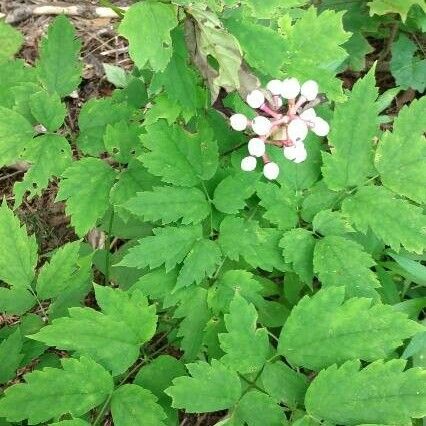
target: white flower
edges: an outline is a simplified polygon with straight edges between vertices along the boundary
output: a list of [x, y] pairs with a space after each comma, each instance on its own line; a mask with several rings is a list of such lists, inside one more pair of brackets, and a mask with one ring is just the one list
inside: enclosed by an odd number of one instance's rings
[[246, 97], [247, 104], [251, 107], [255, 109], [260, 108], [265, 102], [265, 97], [263, 93], [259, 90], [254, 90]]
[[257, 161], [255, 157], [251, 156], [246, 156], [248, 157], [243, 158], [241, 162], [241, 169], [244, 171], [248, 171], [246, 172], [253, 171], [256, 167]]
[[263, 171], [263, 175], [269, 180], [274, 180], [278, 177], [279, 173], [279, 167], [276, 163], [272, 162], [269, 162], [264, 165]]
[[311, 101], [315, 99], [317, 97], [318, 93], [318, 84], [313, 80], [307, 80], [301, 87], [301, 95], [306, 98], [307, 101]]
[[282, 91], [283, 86], [283, 82], [280, 80], [276, 80], [276, 79], [268, 82], [267, 86], [266, 86], [268, 91], [269, 90], [270, 91], [272, 95], [280, 95]]
[[248, 122], [248, 120], [246, 116], [238, 113], [239, 114], [235, 114], [230, 117], [230, 123], [232, 128], [237, 131], [243, 131], [247, 128]]
[[299, 95], [300, 91], [300, 85], [299, 81], [295, 78], [288, 78], [284, 80], [283, 79], [281, 94], [283, 98], [288, 99], [294, 99]]
[[300, 119], [301, 118], [297, 118], [293, 120], [292, 120], [288, 126], [287, 130], [288, 134], [288, 138], [294, 142], [299, 141], [303, 141], [306, 137], [308, 133], [308, 127], [304, 120]]
[[329, 125], [325, 120], [320, 117], [315, 117], [313, 121], [312, 119], [313, 125], [312, 130], [316, 135], [321, 136], [325, 136], [328, 134], [330, 129]]
[[296, 156], [293, 161], [298, 164], [306, 160], [307, 156], [307, 151], [303, 143], [301, 143], [301, 144], [298, 148], [296, 154]]
[[252, 124], [252, 128], [254, 132], [258, 135], [263, 136], [267, 135], [270, 131], [272, 127], [272, 124], [270, 120], [265, 117], [261, 116], [258, 116], [253, 119]]
[[310, 108], [304, 111], [299, 115], [301, 119], [305, 120], [306, 121], [313, 121], [316, 116], [316, 113], [314, 109], [312, 108]]
[[265, 153], [265, 144], [263, 140], [259, 138], [251, 138], [248, 144], [248, 150], [251, 156], [258, 157], [262, 157]]

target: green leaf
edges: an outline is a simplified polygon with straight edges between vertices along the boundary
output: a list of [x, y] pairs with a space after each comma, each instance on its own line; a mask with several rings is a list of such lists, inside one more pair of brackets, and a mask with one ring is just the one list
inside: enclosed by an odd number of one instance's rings
[[241, 394], [241, 384], [236, 372], [231, 370], [219, 361], [212, 359], [211, 364], [201, 361], [186, 365], [192, 377], [179, 377], [173, 380], [173, 386], [166, 389], [166, 393], [172, 397], [173, 401], [173, 407], [183, 409], [189, 413], [202, 413], [220, 411], [232, 407], [237, 401]]
[[108, 124], [105, 130], [103, 139], [105, 147], [110, 154], [121, 163], [129, 163], [134, 157], [132, 153], [139, 150], [139, 138], [140, 132], [139, 127], [124, 120], [112, 124]]
[[152, 269], [165, 264], [167, 272], [174, 268], [176, 264], [182, 262], [192, 248], [196, 241], [202, 239], [202, 230], [201, 225], [188, 225], [190, 226], [155, 228], [153, 231], [155, 235], [142, 238], [135, 247], [131, 248], [118, 265], [122, 266], [142, 268], [148, 266]]
[[149, 391], [135, 384], [125, 384], [116, 389], [112, 395], [111, 402], [111, 411], [114, 425], [119, 426], [132, 426], [136, 424], [151, 426], [157, 426], [166, 425], [163, 421], [167, 416], [161, 407], [157, 402], [157, 398]]
[[126, 13], [119, 27], [119, 34], [125, 37], [129, 40], [129, 51], [130, 55], [137, 67], [143, 69], [149, 65], [153, 71], [161, 71], [165, 69], [171, 58], [172, 54], [172, 40], [170, 34], [171, 30], [177, 26], [177, 10], [174, 5], [157, 2], [138, 2], [130, 7]]
[[[251, 19], [240, 14], [233, 14], [231, 17], [225, 20], [225, 26], [237, 39], [244, 53], [244, 57], [249, 65], [264, 75], [270, 75], [276, 77], [281, 76], [281, 68], [284, 61], [282, 53], [286, 47], [285, 39], [275, 30], [269, 27], [263, 25], [258, 21]], [[268, 55], [264, 55], [267, 50]], [[256, 39], [256, 43], [252, 42]]]
[[28, 236], [25, 226], [21, 226], [18, 217], [14, 215], [12, 210], [8, 208], [6, 201], [3, 201], [0, 207], [0, 279], [9, 285], [23, 288], [30, 288], [34, 277], [34, 269], [37, 263], [37, 245], [35, 236]]
[[401, 245], [408, 250], [421, 254], [426, 246], [426, 218], [421, 208], [417, 207], [402, 199], [396, 198], [394, 194], [385, 188], [376, 186], [362, 187], [357, 193], [344, 201], [343, 206], [343, 211], [360, 232], [366, 233], [369, 228], [388, 245], [393, 249], [398, 252]]
[[81, 43], [76, 37], [75, 30], [67, 17], [61, 15], [56, 18], [49, 27], [47, 35], [41, 42], [40, 55], [36, 68], [38, 77], [47, 91], [52, 94], [56, 92], [61, 97], [68, 95], [77, 88], [81, 80], [82, 66], [79, 57]]
[[316, 241], [311, 232], [302, 228], [298, 228], [286, 232], [278, 245], [283, 249], [283, 255], [286, 262], [291, 264], [295, 273], [307, 284], [311, 284], [313, 279], [313, 255]]
[[172, 222], [177, 222], [182, 218], [182, 225], [201, 223], [210, 213], [210, 207], [203, 192], [197, 188], [182, 188], [170, 186], [163, 187], [155, 187], [152, 191], [140, 192], [133, 198], [126, 202], [123, 206], [132, 213], [145, 219], [152, 222], [161, 220], [163, 224], [168, 224]]
[[379, 92], [375, 86], [374, 66], [365, 77], [356, 82], [347, 102], [336, 106], [328, 138], [331, 145], [331, 153], [323, 153], [324, 164], [323, 169], [324, 179], [329, 188], [333, 190], [339, 190], [362, 184], [373, 170], [373, 139], [378, 130], [378, 114], [376, 100]]
[[25, 148], [22, 157], [27, 161], [32, 164], [30, 168], [26, 173], [23, 180], [15, 183], [14, 187], [15, 201], [16, 206], [20, 205], [26, 192], [28, 192], [28, 197], [31, 198], [42, 194], [43, 190], [47, 188], [50, 181], [53, 177], [58, 177], [72, 164], [72, 154], [71, 147], [67, 140], [62, 136], [54, 134], [45, 134], [31, 140]]
[[239, 171], [237, 173], [226, 176], [217, 186], [214, 192], [213, 203], [218, 210], [224, 213], [231, 214], [238, 213], [238, 211], [246, 207], [246, 199], [250, 198], [256, 191], [256, 183], [259, 179], [259, 174], [251, 174]]
[[386, 363], [379, 361], [375, 362], [360, 370], [360, 361], [349, 361], [339, 368], [334, 365], [319, 373], [308, 389], [305, 402], [308, 413], [316, 418], [325, 420], [334, 424], [356, 425], [363, 424], [411, 424], [411, 418], [423, 418], [426, 414], [426, 402], [425, 371], [419, 368], [412, 368], [404, 371], [405, 361], [395, 359]]
[[179, 116], [182, 112], [182, 109], [179, 104], [170, 99], [166, 93], [162, 93], [156, 97], [153, 104], [147, 111], [144, 117], [144, 125], [148, 126], [152, 125], [161, 119], [165, 119], [170, 125], [176, 122]]
[[335, 77], [336, 71], [346, 58], [347, 54], [342, 45], [349, 39], [351, 34], [343, 30], [342, 17], [343, 13], [326, 10], [318, 15], [315, 7], [311, 6], [292, 27], [286, 40], [287, 47], [283, 53], [285, 74], [290, 77], [294, 76], [303, 81], [313, 79], [317, 81], [322, 92], [326, 92], [329, 99], [343, 101], [344, 97], [341, 86], [341, 81]]
[[181, 25], [172, 31], [173, 49], [173, 54], [169, 63], [163, 72], [155, 73], [151, 82], [151, 90], [155, 90], [162, 87], [170, 100], [181, 107], [186, 114], [194, 115], [195, 111], [203, 107], [206, 103], [206, 94], [204, 89], [197, 84], [201, 80], [199, 75], [191, 66], [189, 62], [189, 56], [185, 41], [183, 27]]
[[22, 348], [23, 344], [20, 330], [19, 327], [16, 331], [11, 334], [5, 339], [0, 343], [0, 363], [1, 367], [0, 372], [0, 384], [4, 384], [14, 377], [17, 370], [24, 356], [22, 352]]
[[342, 47], [347, 51], [348, 55], [346, 63], [348, 68], [353, 71], [363, 71], [366, 67], [365, 56], [375, 50], [368, 42], [366, 38], [359, 32], [354, 32], [346, 43], [344, 43]]
[[55, 93], [50, 94], [45, 91], [40, 91], [30, 96], [29, 102], [31, 111], [35, 119], [47, 129], [51, 132], [56, 131], [63, 123], [67, 110], [65, 106], [61, 101], [60, 97]]
[[149, 305], [146, 297], [139, 290], [135, 290], [130, 294], [119, 289], [114, 289], [110, 287], [95, 285], [95, 294], [97, 302], [105, 315], [116, 320], [125, 322], [138, 338], [138, 342], [140, 345], [150, 340], [154, 335], [156, 331], [158, 318], [156, 314], [156, 309], [155, 305]]
[[216, 241], [201, 239], [196, 242], [191, 249], [186, 257], [182, 268], [179, 273], [176, 284], [176, 289], [189, 286], [194, 283], [199, 284], [207, 277], [211, 277], [215, 272], [222, 259], [222, 253]]
[[[214, 102], [218, 96], [221, 87], [230, 92], [240, 87], [240, 72], [242, 64], [242, 54], [238, 42], [235, 37], [227, 32], [224, 28], [218, 16], [206, 9], [204, 5], [193, 4], [189, 11], [195, 21], [193, 29], [194, 33], [192, 42], [193, 48], [192, 56], [194, 61], [206, 79], [212, 94], [212, 102]], [[216, 60], [217, 67], [213, 67], [210, 63], [209, 58], [212, 57]]]
[[69, 413], [76, 417], [84, 414], [93, 408], [101, 404], [113, 390], [113, 381], [110, 375], [98, 364], [89, 358], [83, 357], [79, 359], [61, 359], [62, 369], [46, 367], [41, 371], [34, 371], [24, 376], [26, 383], [20, 383], [12, 386], [5, 391], [5, 395], [0, 401], [0, 417], [5, 417], [8, 421], [15, 422], [28, 419], [29, 424], [43, 423], [57, 416]]
[[42, 300], [58, 297], [69, 286], [74, 274], [78, 268], [77, 263], [79, 252], [81, 245], [81, 241], [76, 241], [74, 242], [68, 243], [59, 248], [52, 256], [49, 262], [44, 264], [40, 271], [37, 279], [36, 288], [38, 297]]
[[389, 305], [377, 304], [372, 305], [371, 299], [361, 298], [351, 298], [345, 302], [345, 287], [333, 287], [326, 289], [322, 289], [312, 297], [305, 296], [292, 311], [282, 330], [277, 351], [286, 357], [291, 364], [318, 371], [333, 364], [341, 364], [348, 360], [359, 359], [370, 362], [390, 356], [395, 349], [402, 345], [404, 340], [423, 330], [422, 326], [412, 321]]
[[390, 256], [410, 275], [415, 282], [421, 285], [426, 286], [426, 267], [421, 262], [417, 262], [413, 260], [408, 257], [398, 255], [394, 253], [386, 253]]
[[220, 228], [219, 243], [222, 249], [223, 254], [227, 256], [230, 260], [238, 261], [240, 256], [254, 268], [259, 267], [267, 271], [272, 271], [274, 268], [280, 270], [285, 270], [285, 266], [278, 247], [278, 243], [280, 236], [280, 232], [274, 228], [261, 228], [257, 221], [251, 220], [247, 221], [238, 217], [228, 216], [221, 223]]
[[241, 398], [232, 414], [232, 419], [242, 423], [236, 423], [251, 426], [262, 426], [266, 425], [271, 426], [281, 426], [288, 423], [287, 421], [282, 408], [268, 395], [257, 390], [250, 390]]
[[385, 132], [382, 137], [376, 152], [375, 165], [380, 174], [384, 186], [419, 203], [426, 203], [426, 186], [424, 182], [426, 178], [426, 174], [424, 165], [426, 160], [426, 140], [424, 136], [424, 126], [418, 118], [426, 115], [426, 96], [418, 100], [414, 100], [410, 105], [401, 109], [393, 125], [393, 132]]
[[370, 16], [375, 14], [380, 15], [384, 15], [388, 13], [398, 13], [401, 17], [403, 22], [406, 20], [408, 12], [413, 5], [419, 5], [426, 13], [426, 6], [423, 0], [373, 0], [368, 3], [368, 5], [370, 8]]
[[323, 210], [316, 214], [314, 218], [312, 223], [314, 231], [318, 232], [324, 236], [332, 235], [343, 236], [347, 235], [349, 233], [354, 232], [354, 230], [340, 211]]
[[420, 92], [424, 92], [426, 85], [426, 59], [422, 59], [414, 56], [418, 49], [417, 45], [406, 36], [404, 34], [400, 34], [397, 41], [392, 44], [392, 58], [390, 62], [390, 69], [392, 74], [395, 79], [396, 85], [400, 86], [404, 89], [412, 88]]
[[71, 218], [71, 222], [79, 236], [84, 236], [106, 212], [110, 204], [109, 197], [112, 186], [116, 177], [114, 170], [102, 160], [93, 158], [85, 158], [74, 162], [63, 174], [57, 198], [60, 201], [66, 201], [66, 212]]
[[90, 426], [90, 424], [85, 421], [81, 419], [73, 419], [71, 420], [65, 420], [53, 423], [50, 423], [51, 426]]
[[30, 123], [20, 114], [10, 109], [0, 107], [0, 167], [10, 165], [18, 160], [20, 155], [28, 144], [32, 139], [34, 131]]
[[20, 287], [14, 287], [8, 288], [0, 287], [0, 312], [5, 313], [11, 315], [21, 315], [31, 309], [35, 305], [36, 301], [34, 295], [28, 291], [28, 289]]
[[276, 402], [283, 402], [290, 407], [294, 409], [298, 406], [303, 404], [304, 398], [308, 385], [308, 381], [304, 375], [293, 370], [284, 363], [280, 361], [276, 361], [278, 362], [266, 364], [260, 377], [265, 390]]
[[365, 252], [360, 244], [340, 236], [327, 236], [317, 242], [314, 251], [314, 269], [324, 287], [337, 286], [345, 286], [348, 297], [357, 296], [363, 296], [378, 299], [378, 294], [374, 288], [380, 287], [379, 281], [374, 273], [370, 268], [375, 265], [373, 258]]
[[122, 67], [106, 63], [102, 63], [107, 80], [117, 88], [125, 88], [128, 84], [132, 77]]
[[198, 127], [198, 133], [192, 135], [176, 125], [170, 127], [163, 119], [158, 122], [147, 128], [147, 134], [141, 137], [142, 142], [150, 151], [143, 155], [142, 160], [149, 172], [156, 176], [160, 176], [164, 182], [171, 183], [180, 186], [190, 187], [199, 184], [201, 180], [208, 180], [215, 174], [218, 164], [218, 151], [216, 142], [213, 139], [213, 134], [210, 128], [200, 121]]
[[234, 370], [244, 374], [256, 373], [262, 368], [266, 361], [270, 350], [267, 329], [257, 329], [257, 320], [258, 316], [255, 307], [246, 301], [243, 297], [236, 293], [230, 304], [229, 313], [224, 315], [227, 333], [219, 334], [220, 345], [225, 353], [221, 360], [224, 364], [228, 365]]
[[2, 20], [0, 20], [0, 60], [9, 59], [13, 57], [20, 49], [24, 41], [23, 35], [17, 30], [10, 25], [6, 23]]
[[261, 182], [257, 183], [257, 194], [260, 199], [259, 204], [267, 210], [263, 215], [263, 217], [273, 224], [277, 225], [280, 230], [288, 230], [293, 228], [298, 224], [297, 199], [295, 193], [284, 186], [279, 187], [275, 185]]

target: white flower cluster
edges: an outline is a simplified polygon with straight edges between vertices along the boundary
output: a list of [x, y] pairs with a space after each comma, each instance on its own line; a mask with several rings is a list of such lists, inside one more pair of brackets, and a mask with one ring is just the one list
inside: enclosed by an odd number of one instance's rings
[[[325, 120], [317, 116], [313, 108], [303, 108], [307, 102], [315, 100], [318, 95], [318, 84], [312, 80], [307, 81], [301, 85], [296, 78], [288, 78], [284, 80], [272, 80], [267, 85], [267, 92], [258, 89], [254, 90], [247, 96], [246, 100], [249, 106], [260, 111], [262, 115], [258, 115], [251, 122], [244, 114], [235, 114], [230, 117], [230, 124], [234, 130], [245, 131], [249, 126], [257, 136], [249, 140], [248, 147], [249, 155], [242, 160], [241, 167], [243, 171], [252, 171], [256, 168], [258, 156], [263, 159], [263, 175], [270, 180], [276, 179], [279, 174], [279, 166], [274, 162], [270, 161], [266, 151], [266, 144], [274, 145], [282, 148], [285, 158], [296, 163], [302, 163], [307, 157], [307, 152], [304, 143], [310, 129], [319, 136], [326, 136], [329, 131], [329, 125]], [[287, 103], [283, 107], [285, 99]]]

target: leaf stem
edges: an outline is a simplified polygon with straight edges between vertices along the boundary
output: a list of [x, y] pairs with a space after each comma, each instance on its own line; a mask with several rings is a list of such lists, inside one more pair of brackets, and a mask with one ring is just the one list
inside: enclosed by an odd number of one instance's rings
[[114, 209], [112, 206], [112, 209], [109, 221], [108, 228], [108, 232], [106, 241], [105, 245], [107, 252], [106, 250], [105, 265], [104, 284], [107, 285], [109, 284], [110, 276], [110, 265], [111, 243], [111, 236], [114, 217]]

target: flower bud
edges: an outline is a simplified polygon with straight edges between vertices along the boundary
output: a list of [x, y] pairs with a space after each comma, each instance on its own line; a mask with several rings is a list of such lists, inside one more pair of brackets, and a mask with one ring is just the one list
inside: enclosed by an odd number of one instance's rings
[[301, 113], [299, 116], [302, 119], [306, 121], [313, 121], [316, 116], [315, 110], [313, 108], [309, 108]]
[[276, 163], [272, 162], [269, 162], [264, 165], [263, 171], [263, 175], [269, 180], [274, 180], [278, 177], [279, 173], [279, 167]]
[[284, 80], [283, 79], [281, 94], [283, 98], [288, 99], [294, 99], [299, 95], [300, 91], [300, 85], [299, 81], [295, 78], [288, 78]]
[[267, 85], [267, 90], [269, 90], [270, 91], [272, 95], [280, 95], [282, 91], [282, 88], [283, 84], [281, 80], [271, 80]]
[[263, 94], [260, 90], [254, 90], [246, 97], [247, 104], [251, 107], [255, 109], [260, 108], [265, 102], [265, 98]]
[[307, 80], [301, 87], [301, 95], [306, 98], [307, 101], [311, 101], [313, 100], [317, 97], [318, 93], [318, 84], [313, 80]]
[[307, 151], [302, 141], [296, 148], [296, 155], [294, 159], [293, 158], [294, 163], [300, 163], [306, 160], [307, 156]]
[[259, 138], [251, 138], [248, 144], [248, 150], [251, 156], [258, 157], [262, 157], [265, 153], [265, 144], [263, 140]]
[[247, 128], [248, 122], [248, 120], [246, 116], [238, 113], [239, 114], [235, 114], [230, 117], [230, 123], [232, 128], [237, 131], [243, 131]]
[[253, 119], [252, 124], [252, 128], [254, 132], [258, 135], [263, 136], [267, 135], [270, 131], [272, 127], [272, 124], [270, 120], [265, 117], [261, 116], [258, 116]]
[[244, 171], [248, 171], [246, 172], [253, 171], [256, 167], [257, 161], [255, 157], [251, 156], [246, 156], [248, 157], [243, 158], [241, 162], [241, 169]]
[[312, 130], [316, 135], [321, 136], [326, 136], [329, 132], [330, 128], [328, 123], [323, 119], [320, 117], [316, 117], [311, 121], [313, 122], [313, 126]]
[[308, 128], [306, 122], [299, 118], [296, 118], [290, 122], [287, 129], [288, 133], [288, 136], [293, 142], [302, 141], [305, 139], [308, 133]]

